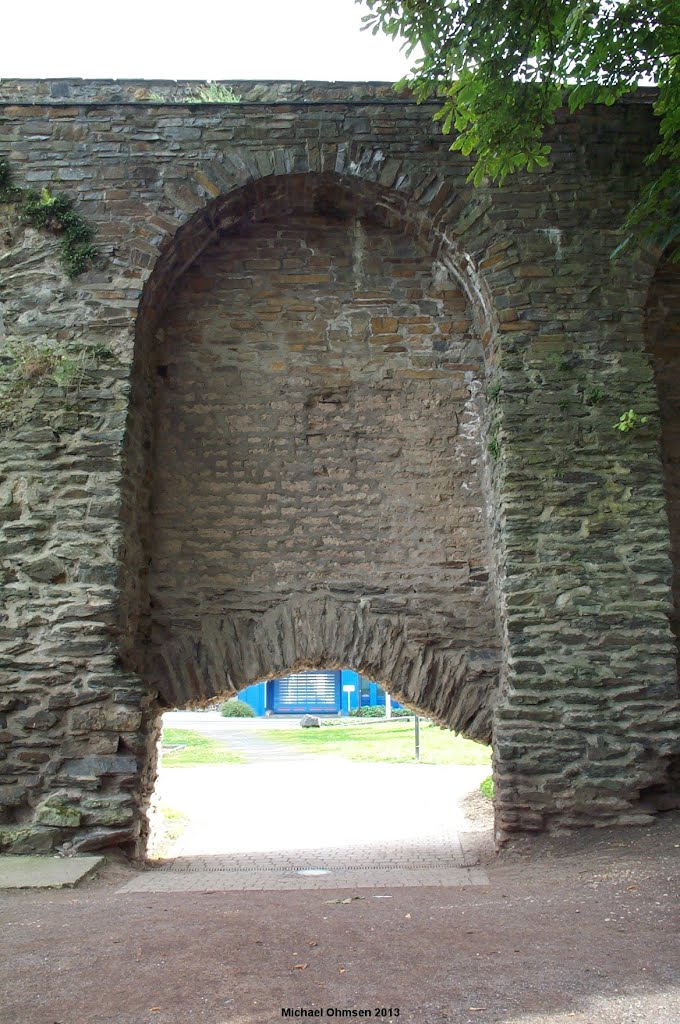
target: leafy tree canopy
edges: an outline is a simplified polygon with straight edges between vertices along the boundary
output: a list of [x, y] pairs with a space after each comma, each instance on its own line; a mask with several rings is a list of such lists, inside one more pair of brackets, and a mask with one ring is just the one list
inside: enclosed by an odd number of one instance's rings
[[566, 104], [572, 112], [591, 102], [611, 104], [643, 83], [658, 87], [655, 111], [659, 118], [660, 141], [647, 160], [657, 164], [657, 176], [643, 191], [628, 220], [628, 245], [632, 237], [664, 247], [671, 245], [680, 256], [680, 0], [423, 0], [356, 0], [367, 4], [370, 11], [364, 18], [367, 27], [403, 41], [408, 56], [420, 52], [406, 81], [419, 101], [434, 96], [442, 97], [442, 106], [435, 116], [442, 124], [444, 132], [456, 131], [452, 149], [477, 156], [470, 178], [477, 185], [487, 175], [500, 183], [513, 171], [547, 165], [550, 149], [544, 140], [544, 128], [553, 122], [556, 109]]

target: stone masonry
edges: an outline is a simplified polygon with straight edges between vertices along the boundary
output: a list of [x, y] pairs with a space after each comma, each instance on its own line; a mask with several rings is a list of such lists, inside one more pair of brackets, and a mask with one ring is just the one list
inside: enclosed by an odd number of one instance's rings
[[[423, 107], [379, 84], [233, 83], [239, 104], [190, 104], [185, 83], [2, 82], [0, 146], [19, 186], [64, 191], [97, 230], [98, 266], [70, 282], [58, 264], [59, 238], [23, 225], [15, 205], [0, 206], [0, 358], [6, 375], [21, 365], [25, 376], [1, 412], [0, 505], [1, 550], [0, 847], [12, 851], [144, 846], [161, 708], [201, 704], [261, 679], [308, 667], [350, 666], [386, 685], [395, 696], [452, 729], [494, 744], [497, 833], [648, 820], [676, 802], [680, 745], [671, 554], [677, 570], [677, 407], [673, 383], [680, 325], [677, 271], [656, 253], [609, 259], [644, 174], [643, 157], [656, 133], [647, 96], [557, 120], [550, 168], [498, 187], [468, 185], [469, 160], [451, 153]], [[73, 370], [66, 378], [44, 372], [45, 352], [65, 353]], [[631, 407], [648, 421], [627, 435], [612, 426]]]

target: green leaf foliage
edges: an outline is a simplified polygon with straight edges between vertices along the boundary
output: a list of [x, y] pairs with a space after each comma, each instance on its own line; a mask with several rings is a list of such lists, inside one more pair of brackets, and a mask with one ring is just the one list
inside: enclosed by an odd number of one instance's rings
[[233, 699], [224, 702], [221, 707], [221, 716], [228, 717], [251, 718], [256, 717], [256, 712], [251, 706], [244, 702]]
[[648, 416], [642, 416], [632, 409], [621, 414], [620, 418], [612, 427], [621, 433], [628, 433], [645, 425], [648, 421]]
[[659, 170], [654, 180], [644, 189], [625, 226], [628, 234], [618, 251], [634, 243], [652, 243], [680, 255], [680, 9], [678, 0], [423, 0], [355, 0], [367, 4], [370, 13], [364, 16], [365, 27], [401, 40], [407, 55], [416, 57], [409, 78], [398, 85], [408, 84], [419, 101], [438, 96], [443, 102], [436, 116], [444, 133], [455, 132], [452, 149], [477, 157], [469, 179], [478, 186], [486, 176], [500, 183], [517, 170], [533, 171], [549, 165], [550, 148], [544, 141], [544, 131], [562, 104], [575, 111], [590, 103], [611, 104], [643, 83], [658, 87], [655, 111], [659, 119], [660, 142], [647, 160]]
[[94, 230], [73, 208], [72, 201], [63, 194], [53, 195], [47, 187], [38, 190], [17, 188], [12, 182], [10, 168], [6, 159], [0, 157], [0, 203], [17, 203], [22, 221], [35, 227], [49, 230], [61, 237], [61, 261], [69, 278], [74, 278], [90, 267], [97, 255], [97, 249], [93, 243]]

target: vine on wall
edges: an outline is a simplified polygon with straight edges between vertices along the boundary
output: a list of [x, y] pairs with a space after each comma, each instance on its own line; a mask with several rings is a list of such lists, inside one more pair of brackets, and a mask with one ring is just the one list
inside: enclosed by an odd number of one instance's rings
[[[0, 432], [18, 426], [42, 413], [45, 388], [60, 388], [61, 394], [58, 404], [63, 414], [73, 410], [80, 404], [80, 390], [96, 381], [96, 372], [102, 361], [113, 357], [112, 353], [102, 345], [84, 345], [81, 341], [73, 340], [65, 344], [54, 340], [8, 338], [3, 341], [0, 353]], [[93, 264], [98, 252], [93, 242], [95, 231], [73, 207], [72, 201], [63, 194], [53, 195], [47, 187], [39, 191], [17, 187], [13, 182], [7, 159], [0, 158], [0, 204], [12, 204], [23, 223], [55, 233], [61, 240], [61, 262], [69, 278], [74, 278]]]
[[83, 217], [74, 210], [72, 201], [63, 194], [53, 195], [46, 186], [41, 191], [19, 188], [13, 184], [9, 164], [5, 158], [0, 158], [0, 203], [15, 203], [18, 208], [22, 221], [35, 227], [49, 230], [61, 237], [61, 262], [69, 278], [74, 278], [90, 267], [97, 255], [97, 250], [93, 242], [95, 231]]

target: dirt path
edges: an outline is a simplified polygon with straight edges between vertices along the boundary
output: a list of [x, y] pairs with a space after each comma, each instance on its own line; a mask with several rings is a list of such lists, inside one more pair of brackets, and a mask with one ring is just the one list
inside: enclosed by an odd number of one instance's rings
[[3, 953], [0, 968], [0, 1021], [7, 1024], [269, 1024], [282, 1020], [282, 1008], [324, 1009], [324, 1020], [350, 1018], [328, 1015], [325, 1010], [399, 1009], [401, 1013], [369, 1018], [419, 1024], [677, 1024], [680, 1019], [680, 935], [677, 912], [680, 817], [668, 814], [655, 828], [603, 831], [534, 844], [531, 859], [519, 849], [488, 865], [489, 888], [434, 888], [348, 891], [118, 894], [131, 869], [114, 865], [100, 878], [75, 891], [6, 893], [0, 897], [0, 929]]

